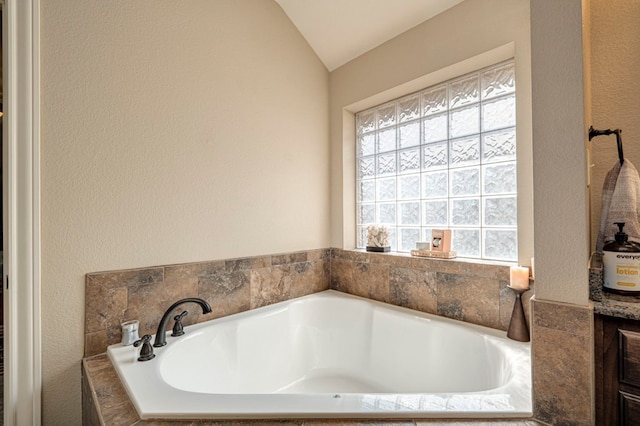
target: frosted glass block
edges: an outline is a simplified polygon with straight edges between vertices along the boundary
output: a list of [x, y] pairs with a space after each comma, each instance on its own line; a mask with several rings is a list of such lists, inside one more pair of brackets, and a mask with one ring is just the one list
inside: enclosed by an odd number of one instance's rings
[[479, 102], [479, 84], [477, 75], [473, 75], [457, 80], [451, 82], [449, 88], [450, 99], [449, 104], [450, 109]]
[[366, 227], [358, 226], [356, 231], [357, 235], [357, 248], [364, 248], [366, 247], [367, 237], [367, 232]]
[[398, 251], [408, 252], [416, 248], [416, 243], [420, 238], [420, 228], [399, 228], [399, 246]]
[[358, 160], [358, 178], [361, 179], [367, 177], [371, 177], [375, 175], [375, 161], [374, 157], [365, 157]]
[[394, 153], [379, 155], [377, 157], [377, 175], [382, 176], [396, 173], [396, 153]]
[[470, 167], [472, 168], [453, 169], [450, 171], [451, 177], [451, 185], [450, 192], [451, 196], [467, 196], [480, 194], [480, 171], [479, 167]]
[[480, 109], [477, 105], [450, 112], [449, 132], [450, 138], [456, 138], [473, 134], [479, 133], [480, 129], [479, 120], [480, 120], [479, 113]]
[[471, 199], [455, 199], [451, 200], [451, 224], [454, 226], [480, 226], [480, 201], [477, 197]]
[[514, 92], [515, 90], [515, 70], [514, 63], [509, 63], [502, 66], [490, 69], [482, 73], [481, 78], [481, 84], [482, 98], [486, 99]]
[[399, 148], [405, 148], [418, 145], [420, 144], [420, 121], [416, 121], [398, 127]]
[[360, 204], [357, 210], [357, 223], [364, 225], [368, 224], [375, 223], [375, 204]]
[[444, 227], [448, 226], [448, 204], [447, 200], [435, 200], [431, 201], [423, 201], [423, 225], [431, 226], [436, 227]]
[[396, 203], [382, 203], [377, 205], [378, 215], [378, 222], [382, 224], [391, 224], [396, 225]]
[[508, 261], [518, 261], [517, 244], [517, 230], [506, 230], [486, 229], [484, 232], [484, 257], [489, 258]]
[[466, 138], [453, 140], [450, 143], [450, 167], [458, 167], [479, 164], [480, 160], [480, 139], [476, 136]]
[[419, 147], [414, 149], [399, 151], [399, 173], [403, 173], [420, 172], [420, 151]]
[[429, 144], [423, 146], [423, 170], [430, 170], [446, 168], [448, 164], [448, 144], [445, 140], [444, 142], [434, 143]]
[[395, 227], [390, 227], [388, 228], [389, 232], [389, 239], [390, 243], [391, 251], [397, 251], [397, 231]]
[[448, 171], [439, 171], [437, 172], [423, 173], [423, 181], [422, 190], [423, 198], [437, 198], [446, 197], [448, 194], [448, 188], [449, 184], [448, 179]]
[[370, 133], [368, 134], [358, 136], [357, 145], [357, 155], [360, 157], [375, 154], [375, 134]]
[[374, 130], [376, 122], [375, 119], [375, 110], [371, 109], [373, 110], [364, 111], [357, 114], [357, 134], [360, 134]]
[[390, 126], [396, 124], [396, 104], [397, 103], [393, 102], [377, 108], [377, 124], [379, 129]]
[[484, 102], [482, 105], [482, 112], [483, 116], [482, 125], [483, 131], [489, 131], [501, 128], [515, 126], [516, 122], [515, 95]]
[[463, 257], [480, 257], [480, 229], [452, 229], [452, 250], [456, 251], [457, 255]]
[[406, 176], [400, 176], [398, 179], [399, 195], [398, 199], [416, 199], [420, 198], [420, 175], [410, 175]]
[[422, 99], [422, 115], [425, 116], [438, 113], [447, 110], [447, 90], [446, 85], [433, 88], [423, 91], [421, 95]]
[[511, 162], [492, 165], [483, 166], [483, 190], [485, 194], [504, 194], [517, 192], [517, 168], [515, 162]]
[[432, 237], [432, 229], [430, 228], [422, 228], [422, 240], [420, 241], [431, 241]]
[[484, 134], [482, 140], [482, 149], [483, 163], [491, 162], [512, 160], [516, 160], [516, 134], [515, 129], [509, 129], [507, 130]]
[[398, 116], [399, 122], [405, 122], [420, 117], [420, 95], [416, 94], [403, 98], [398, 101]]
[[365, 181], [357, 181], [357, 202], [375, 202], [375, 180], [367, 180]]
[[442, 114], [440, 115], [430, 116], [430, 117], [423, 119], [423, 143], [428, 143], [443, 140], [447, 138], [447, 114]]
[[414, 202], [404, 202], [398, 203], [399, 209], [399, 223], [403, 225], [420, 225], [420, 204], [419, 200]]
[[396, 196], [396, 178], [388, 178], [386, 179], [379, 179], [376, 181], [377, 193], [377, 201], [381, 201], [394, 200], [395, 202]]
[[485, 198], [484, 201], [484, 225], [489, 226], [517, 226], [517, 199], [514, 195], [513, 197]]
[[377, 137], [378, 140], [377, 151], [379, 153], [395, 150], [396, 148], [396, 132], [395, 128], [391, 128], [378, 132]]

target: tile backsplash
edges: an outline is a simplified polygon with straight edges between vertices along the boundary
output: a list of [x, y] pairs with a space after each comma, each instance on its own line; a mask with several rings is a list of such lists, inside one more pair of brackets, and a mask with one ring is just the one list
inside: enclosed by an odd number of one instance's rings
[[105, 352], [108, 345], [120, 342], [121, 336], [120, 323], [136, 319], [140, 321], [139, 335], [154, 334], [164, 311], [174, 302], [184, 297], [199, 297], [209, 302], [213, 313], [204, 316], [198, 306], [191, 304], [180, 306], [176, 312], [189, 311], [182, 324], [187, 325], [252, 309], [289, 299], [328, 289], [330, 280], [330, 249], [321, 249], [294, 253], [202, 262], [87, 274], [85, 292], [85, 357]]
[[[451, 260], [416, 258], [405, 255], [385, 254], [337, 249], [321, 249], [292, 253], [104, 272], [86, 274], [85, 329], [85, 357], [103, 353], [108, 345], [121, 342], [120, 324], [126, 320], [140, 319], [140, 335], [155, 333], [157, 325], [165, 310], [174, 302], [184, 297], [201, 297], [211, 304], [213, 312], [205, 316], [197, 306], [188, 304], [177, 309], [189, 311], [183, 322], [187, 325], [232, 314], [331, 288], [340, 291], [418, 310], [503, 330], [507, 330], [515, 296], [507, 287], [509, 283], [509, 266], [484, 264], [455, 259]], [[525, 311], [528, 317], [529, 298], [534, 293], [531, 289], [524, 296]]]

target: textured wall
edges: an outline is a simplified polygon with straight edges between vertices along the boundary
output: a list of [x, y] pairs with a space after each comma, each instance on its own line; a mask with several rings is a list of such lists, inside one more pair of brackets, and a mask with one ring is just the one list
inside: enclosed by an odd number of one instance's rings
[[258, 0], [112, 1], [54, 0], [41, 3], [42, 120], [41, 153], [42, 199], [42, 297], [43, 423], [54, 425], [80, 424], [80, 361], [83, 352], [84, 274], [92, 272], [328, 247], [329, 221], [328, 71], [275, 2]]
[[580, 0], [539, 0], [531, 3], [531, 61], [532, 73], [534, 194], [535, 204], [534, 214], [535, 234], [536, 298], [540, 300], [549, 300], [584, 305], [588, 304], [588, 207], [585, 142], [582, 37], [582, 13]]
[[[638, 71], [640, 67], [640, 31], [637, 26], [640, 19], [640, 2], [625, 0], [590, 0], [591, 40], [591, 58], [589, 63], [591, 67], [591, 103], [592, 119], [591, 123], [596, 129], [619, 128], [623, 130], [622, 137], [625, 158], [634, 164], [636, 168], [640, 167], [640, 105], [640, 81]], [[592, 140], [591, 147], [591, 225], [591, 248], [594, 249], [600, 222], [602, 207], [601, 201], [604, 178], [607, 172], [618, 159], [615, 136], [601, 136]]]

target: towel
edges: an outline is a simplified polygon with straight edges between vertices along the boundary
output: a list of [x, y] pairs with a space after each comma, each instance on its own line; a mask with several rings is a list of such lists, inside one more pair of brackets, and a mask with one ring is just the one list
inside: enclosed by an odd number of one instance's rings
[[604, 244], [615, 239], [618, 228], [614, 222], [625, 222], [624, 232], [628, 234], [629, 241], [640, 242], [640, 178], [636, 169], [630, 161], [625, 159], [622, 166], [618, 160], [605, 176], [602, 194], [602, 212], [599, 232], [595, 252], [602, 253]]

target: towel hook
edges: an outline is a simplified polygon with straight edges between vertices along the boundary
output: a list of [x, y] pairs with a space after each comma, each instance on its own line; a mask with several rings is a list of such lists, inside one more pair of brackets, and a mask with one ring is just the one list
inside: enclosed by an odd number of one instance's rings
[[593, 137], [604, 135], [608, 135], [615, 134], [616, 136], [617, 146], [619, 159], [621, 166], [624, 162], [623, 149], [622, 145], [621, 136], [622, 129], [616, 129], [596, 130], [590, 125], [589, 132], [589, 141], [591, 141]]

